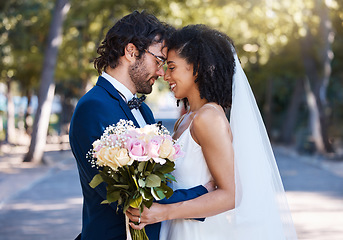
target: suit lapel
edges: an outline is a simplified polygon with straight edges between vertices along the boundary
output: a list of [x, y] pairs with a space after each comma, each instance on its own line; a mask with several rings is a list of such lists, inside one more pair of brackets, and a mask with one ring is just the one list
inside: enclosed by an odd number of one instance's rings
[[138, 122], [137, 121], [133, 115], [127, 104], [119, 94], [117, 90], [115, 89], [111, 83], [101, 76], [99, 76], [98, 80], [96, 84], [96, 85], [101, 87], [105, 89], [112, 97], [118, 101], [121, 108], [127, 117], [127, 119], [131, 120], [134, 122], [135, 126], [139, 126]]
[[154, 119], [148, 106], [144, 103], [142, 103], [141, 107], [139, 109], [143, 117], [147, 124], [153, 124], [155, 123], [155, 119]]

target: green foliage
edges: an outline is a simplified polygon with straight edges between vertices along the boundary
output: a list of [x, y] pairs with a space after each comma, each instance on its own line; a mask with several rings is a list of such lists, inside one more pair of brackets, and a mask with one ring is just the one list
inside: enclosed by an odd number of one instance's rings
[[[144, 206], [150, 208], [154, 200], [159, 200], [170, 197], [173, 193], [173, 190], [165, 183], [175, 181], [175, 178], [169, 173], [174, 170], [175, 163], [166, 158], [166, 163], [162, 165], [151, 161], [146, 161], [142, 162], [134, 161], [131, 166], [124, 166], [115, 171], [106, 165], [101, 171], [100, 169], [99, 174], [95, 175], [89, 184], [92, 188], [96, 188], [100, 184], [104, 182], [108, 185], [106, 186], [107, 194], [106, 199], [101, 204], [109, 204], [113, 202], [117, 202], [117, 211], [121, 205], [123, 213], [130, 207], [139, 208], [142, 213]], [[131, 231], [132, 239], [145, 239], [146, 235], [144, 229], [140, 231]]]
[[1, 79], [10, 78], [18, 82], [23, 92], [38, 86], [38, 81], [41, 70], [42, 60], [47, 32], [49, 28], [48, 26], [51, 18], [50, 13], [52, 6], [48, 1], [29, 0], [29, 1], [11, 0], [4, 5], [4, 12], [0, 12], [0, 37], [2, 44], [0, 65]]
[[171, 188], [167, 186], [167, 182], [175, 181], [175, 178], [170, 174], [174, 169], [175, 164], [166, 158], [167, 162], [163, 165], [149, 161], [139, 162], [135, 161], [131, 166], [120, 167], [116, 172], [109, 167], [105, 167], [99, 171], [99, 174], [95, 175], [89, 184], [92, 188], [96, 188], [100, 184], [104, 182], [107, 184], [107, 200], [103, 203], [110, 203], [118, 201], [123, 204], [124, 211], [130, 206], [137, 208], [142, 204], [148, 207], [150, 207], [154, 199], [159, 200], [170, 197], [173, 192]]
[[[154, 14], [160, 19], [176, 27], [180, 27], [190, 24], [203, 23], [218, 29], [228, 34], [233, 40], [256, 97], [261, 109], [266, 102], [267, 88], [268, 81], [273, 80], [273, 90], [272, 94], [274, 119], [273, 128], [279, 128], [283, 125], [283, 117], [290, 100], [296, 81], [304, 75], [304, 68], [301, 62], [301, 49], [298, 41], [309, 31], [314, 37], [315, 41], [313, 45], [312, 58], [319, 59], [318, 51], [322, 43], [318, 36], [319, 32], [320, 17], [319, 10], [325, 6], [323, 1], [308, 0], [300, 1], [285, 0], [281, 1], [207, 0], [141, 0], [137, 1], [117, 0], [72, 0], [70, 10], [65, 21], [63, 41], [60, 51], [55, 75], [56, 81], [56, 93], [64, 96], [65, 102], [80, 98], [84, 94], [87, 83], [95, 81], [97, 74], [93, 67], [92, 61], [97, 55], [96, 51], [105, 34], [115, 21], [134, 10], [146, 10]], [[0, 3], [0, 81], [5, 81], [9, 78], [18, 83], [23, 94], [28, 90], [35, 90], [39, 83], [39, 76], [42, 70], [42, 59], [51, 16], [51, 11], [54, 5], [54, 1], [42, 0], [7, 0]], [[332, 74], [328, 91], [329, 110], [332, 114], [333, 128], [343, 129], [342, 121], [343, 115], [342, 105], [343, 97], [341, 92], [343, 75], [342, 71], [343, 57], [343, 14], [342, 1], [328, 1], [331, 17], [336, 34], [332, 48], [334, 56], [332, 63]], [[156, 84], [160, 90], [169, 87], [160, 80]], [[332, 133], [342, 135], [343, 130], [337, 131], [332, 130]], [[300, 123], [304, 122], [305, 115], [301, 115]]]

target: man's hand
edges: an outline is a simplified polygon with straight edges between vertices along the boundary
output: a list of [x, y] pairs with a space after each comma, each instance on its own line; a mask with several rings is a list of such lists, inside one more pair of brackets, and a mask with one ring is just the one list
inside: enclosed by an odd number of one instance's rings
[[[144, 209], [140, 217], [140, 213], [138, 208], [135, 208], [129, 207], [125, 214], [127, 215], [131, 222], [129, 223], [132, 228], [135, 229], [140, 230], [146, 226], [146, 225], [155, 223], [167, 220], [167, 205], [157, 204], [159, 203], [153, 203], [153, 205], [149, 208], [148, 208], [144, 206]], [[139, 223], [138, 225], [134, 224], [134, 222]]]

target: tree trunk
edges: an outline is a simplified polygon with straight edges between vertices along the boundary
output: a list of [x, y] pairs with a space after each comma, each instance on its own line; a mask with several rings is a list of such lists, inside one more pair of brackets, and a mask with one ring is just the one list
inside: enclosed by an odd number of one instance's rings
[[320, 153], [325, 153], [325, 148], [321, 128], [322, 128], [320, 120], [320, 114], [319, 109], [315, 95], [312, 89], [311, 90], [311, 85], [309, 80], [307, 77], [305, 80], [305, 89], [307, 104], [309, 108], [309, 126], [311, 130], [312, 138], [311, 140], [313, 141], [316, 147], [316, 150]]
[[32, 130], [33, 120], [32, 122], [33, 116], [32, 118], [33, 110], [31, 105], [32, 103], [32, 95], [31, 91], [28, 90], [26, 94], [27, 100], [27, 106], [24, 118], [25, 130], [28, 135], [30, 135], [32, 134]]
[[[1, 134], [4, 130], [4, 123], [2, 113], [0, 110], [0, 132]], [[1, 139], [0, 141], [1, 143]]]
[[16, 142], [15, 135], [16, 137], [15, 130], [15, 106], [13, 100], [12, 94], [11, 79], [7, 79], [7, 117], [6, 134], [5, 141], [10, 144], [15, 144]]
[[302, 55], [305, 68], [305, 72], [308, 79], [305, 85], [306, 89], [307, 101], [310, 113], [309, 123], [313, 140], [315, 144], [317, 151], [321, 153], [333, 152], [333, 148], [329, 140], [328, 134], [329, 114], [326, 96], [327, 87], [329, 82], [331, 71], [331, 63], [333, 56], [331, 45], [334, 39], [334, 35], [328, 13], [328, 9], [323, 2], [317, 0], [316, 4], [320, 10], [320, 16], [321, 20], [319, 32], [320, 44], [321, 42], [319, 52], [316, 48], [314, 39], [309, 28], [305, 25], [307, 32], [306, 37], [301, 41], [302, 49]]
[[54, 75], [58, 52], [58, 49], [62, 41], [62, 28], [65, 17], [70, 8], [69, 0], [57, 0], [51, 22], [47, 45], [47, 47], [45, 51], [41, 81], [38, 97], [38, 106], [34, 122], [31, 142], [29, 150], [24, 159], [25, 162], [43, 163], [43, 155], [46, 143], [47, 134], [52, 104], [55, 88], [54, 79]]
[[295, 88], [294, 88], [290, 103], [288, 107], [287, 111], [280, 138], [281, 142], [282, 142], [286, 144], [291, 144], [292, 142], [292, 134], [294, 131], [297, 119], [299, 107], [303, 99], [304, 89], [304, 83], [303, 79], [298, 79], [296, 82]]
[[320, 105], [320, 119], [322, 127], [322, 134], [325, 148], [327, 152], [334, 152], [333, 147], [329, 140], [328, 127], [330, 125], [329, 121], [331, 113], [330, 108], [327, 101], [327, 90], [332, 70], [331, 65], [334, 55], [331, 47], [334, 40], [335, 34], [333, 30], [331, 20], [329, 16], [329, 10], [325, 4], [320, 1], [320, 19], [321, 17], [320, 32], [321, 36], [320, 37], [323, 41], [323, 47], [320, 55], [323, 63], [323, 71], [321, 83], [319, 89], [317, 98], [319, 99]]
[[72, 103], [72, 99], [62, 96], [61, 99], [62, 108], [60, 120], [61, 132], [62, 135], [67, 134], [69, 134], [69, 126], [72, 116], [74, 110], [74, 106]]

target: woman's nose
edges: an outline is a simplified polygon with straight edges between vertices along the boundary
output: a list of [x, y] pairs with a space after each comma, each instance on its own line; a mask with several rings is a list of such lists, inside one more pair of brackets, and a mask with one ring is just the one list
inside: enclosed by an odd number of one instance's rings
[[169, 80], [170, 76], [168, 70], [169, 69], [167, 69], [164, 75], [164, 80], [167, 81]]

